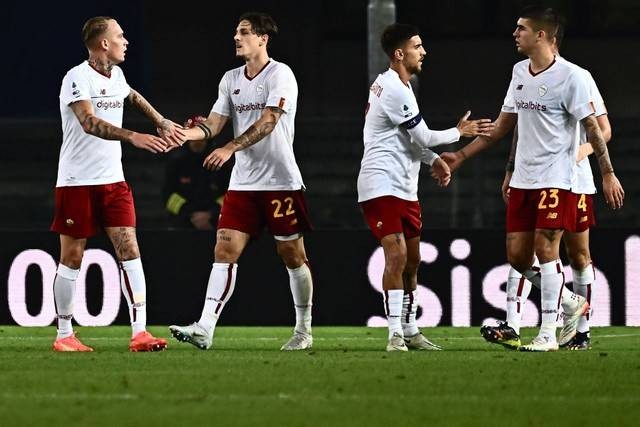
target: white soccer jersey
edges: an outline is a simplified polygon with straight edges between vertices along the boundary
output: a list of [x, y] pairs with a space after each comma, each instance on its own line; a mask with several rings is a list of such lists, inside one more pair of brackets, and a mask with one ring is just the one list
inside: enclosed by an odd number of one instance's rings
[[84, 100], [92, 102], [95, 112], [95, 116], [117, 127], [122, 127], [124, 101], [131, 91], [122, 71], [118, 66], [114, 66], [109, 78], [95, 71], [86, 61], [68, 71], [63, 79], [60, 94], [60, 108], [62, 121], [63, 141], [60, 152], [56, 187], [107, 184], [123, 181], [124, 177], [121, 159], [122, 155], [120, 141], [107, 140], [85, 133], [78, 119], [70, 107], [73, 102]]
[[299, 190], [305, 187], [293, 151], [294, 127], [298, 90], [296, 79], [290, 68], [284, 64], [271, 59], [259, 73], [252, 78], [247, 77], [245, 66], [228, 71], [221, 80], [217, 99], [211, 111], [232, 118], [235, 137], [243, 133], [260, 118], [265, 107], [278, 107], [284, 111], [272, 132], [256, 144], [235, 153], [235, 164], [232, 171], [229, 190], [258, 191], [283, 190]]
[[[591, 167], [588, 157], [577, 163], [577, 168], [572, 187], [572, 192], [578, 194], [596, 194], [596, 188]], [[607, 112], [604, 101], [592, 76], [587, 70], [583, 70], [589, 83], [590, 95], [595, 108], [595, 115], [599, 116], [607, 114]], [[584, 144], [588, 143], [585, 127], [579, 126], [579, 143]]]
[[[364, 153], [358, 178], [358, 201], [361, 202], [383, 196], [393, 196], [410, 201], [418, 201], [417, 192], [420, 166], [425, 154], [417, 144], [413, 143], [408, 129], [419, 124], [422, 120], [414, 93], [409, 85], [404, 85], [396, 71], [389, 69], [377, 77], [370, 90], [363, 134], [364, 144]], [[460, 135], [455, 127], [441, 133], [444, 138], [440, 143], [449, 143], [457, 141]]]
[[510, 184], [514, 188], [529, 189], [550, 188], [571, 189], [574, 176], [576, 172], [577, 138], [581, 120], [594, 113], [594, 107], [589, 94], [589, 84], [581, 68], [565, 60], [555, 60], [546, 70], [533, 74], [530, 69], [529, 59], [516, 63], [513, 69], [512, 79], [501, 111], [518, 114], [518, 147], [515, 160], [515, 168]]

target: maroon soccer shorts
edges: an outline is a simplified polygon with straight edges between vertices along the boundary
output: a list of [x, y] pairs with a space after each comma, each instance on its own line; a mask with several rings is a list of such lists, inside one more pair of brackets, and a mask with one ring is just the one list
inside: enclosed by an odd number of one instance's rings
[[67, 235], [77, 238], [87, 238], [97, 234], [103, 227], [136, 227], [136, 221], [135, 210], [131, 188], [125, 181], [110, 184], [82, 186], [56, 187], [55, 192], [55, 212], [51, 230], [60, 234]]
[[421, 235], [422, 224], [421, 215], [421, 210], [419, 201], [409, 201], [398, 198], [394, 196], [383, 196], [362, 202], [361, 207], [369, 227], [372, 232], [378, 240], [388, 235], [398, 233], [403, 233], [406, 240]]
[[577, 199], [576, 195], [567, 190], [552, 188], [528, 190], [510, 187], [509, 199], [507, 207], [506, 232], [520, 232], [533, 231], [537, 229], [558, 229], [571, 230], [575, 227], [576, 219], [576, 207]]
[[573, 228], [567, 230], [571, 232], [582, 232], [587, 230], [596, 224], [595, 213], [593, 206], [593, 197], [589, 194], [575, 194], [576, 208], [576, 220]]
[[217, 227], [219, 229], [230, 229], [240, 231], [248, 234], [253, 238], [259, 237], [265, 225], [273, 236], [288, 236], [312, 230], [304, 195], [302, 190], [288, 191], [243, 191], [229, 190], [225, 195]]

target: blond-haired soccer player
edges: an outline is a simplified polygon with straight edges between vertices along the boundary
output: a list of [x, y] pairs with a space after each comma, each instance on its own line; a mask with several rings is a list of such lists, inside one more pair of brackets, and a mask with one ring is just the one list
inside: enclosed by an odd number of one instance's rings
[[[559, 246], [564, 230], [572, 230], [576, 221], [576, 196], [571, 190], [575, 173], [578, 144], [578, 126], [582, 125], [598, 159], [603, 181], [603, 190], [607, 203], [615, 209], [622, 206], [624, 192], [613, 170], [604, 139], [595, 117], [595, 108], [589, 90], [589, 84], [582, 69], [570, 62], [557, 60], [554, 47], [554, 39], [561, 23], [556, 11], [533, 5], [522, 11], [513, 34], [518, 51], [529, 58], [514, 65], [512, 76], [500, 115], [496, 121], [496, 128], [490, 137], [480, 137], [457, 152], [441, 155], [454, 170], [467, 158], [475, 155], [503, 137], [517, 125], [519, 147], [516, 154], [514, 172], [510, 182], [509, 202], [507, 206], [507, 255], [509, 263], [529, 280], [540, 285], [541, 293], [542, 323], [538, 334], [531, 343], [520, 347], [524, 351], [557, 351], [556, 324], [564, 286], [564, 276], [559, 254]], [[569, 299], [563, 308], [571, 322], [583, 315], [590, 307], [583, 297]], [[540, 260], [540, 271], [533, 269], [534, 254]]]
[[[146, 331], [146, 284], [136, 237], [136, 218], [131, 188], [125, 181], [121, 160], [121, 141], [129, 142], [136, 147], [156, 153], [165, 151], [169, 145], [177, 143], [180, 130], [173, 122], [165, 119], [137, 92], [129, 86], [118, 64], [124, 61], [128, 43], [118, 22], [114, 18], [100, 16], [89, 19], [82, 28], [82, 37], [89, 54], [89, 59], [68, 71], [63, 80], [60, 94], [63, 140], [60, 154], [55, 196], [55, 215], [51, 229], [60, 234], [60, 261], [54, 283], [54, 294], [58, 327], [58, 334], [53, 346], [54, 351], [93, 351], [78, 340], [72, 329], [73, 302], [75, 286], [88, 237], [104, 229], [113, 244], [120, 265], [122, 290], [128, 304], [132, 328], [132, 336], [129, 347], [130, 351], [154, 351], [166, 349], [166, 340], [154, 337]], [[166, 141], [156, 136], [138, 133], [121, 127], [125, 100], [137, 108], [155, 123]]]
[[426, 54], [417, 27], [404, 24], [393, 24], [384, 29], [381, 39], [382, 48], [390, 60], [389, 69], [377, 77], [370, 89], [363, 134], [364, 153], [358, 178], [358, 200], [370, 229], [382, 245], [385, 256], [385, 267], [383, 275], [384, 305], [388, 320], [388, 338], [387, 351], [406, 351], [410, 348], [422, 350], [441, 350], [439, 346], [432, 343], [421, 334], [416, 324], [417, 298], [417, 272], [420, 261], [419, 245], [422, 226], [420, 205], [417, 195], [418, 178], [421, 162], [429, 164], [440, 186], [446, 186], [450, 179], [450, 172], [445, 162], [428, 148], [455, 142], [461, 137], [487, 134], [493, 126], [488, 119], [468, 121], [469, 112], [460, 120], [457, 126], [443, 131], [430, 130], [423, 119], [409, 81], [412, 76], [420, 72]]
[[266, 226], [274, 237], [277, 251], [286, 266], [296, 314], [296, 322], [292, 336], [280, 350], [302, 350], [311, 348], [313, 342], [311, 326], [313, 283], [303, 241], [303, 233], [311, 229], [304, 197], [304, 185], [293, 151], [294, 128], [298, 91], [295, 76], [288, 66], [269, 57], [267, 47], [279, 30], [275, 22], [268, 14], [252, 12], [240, 16], [235, 32], [236, 56], [244, 60], [244, 65], [225, 73], [219, 85], [218, 97], [207, 120], [185, 131], [187, 139], [210, 139], [218, 134], [228, 121], [232, 119], [235, 138], [222, 147], [216, 149], [205, 159], [204, 166], [210, 169], [218, 169], [234, 154], [235, 160], [228, 191], [225, 196], [217, 228], [215, 259], [208, 283], [206, 298], [200, 319], [189, 326], [170, 326], [170, 331], [177, 340], [188, 342], [202, 350], [212, 346], [215, 327], [224, 306], [231, 296], [235, 286], [239, 258], [251, 238], [257, 238]]

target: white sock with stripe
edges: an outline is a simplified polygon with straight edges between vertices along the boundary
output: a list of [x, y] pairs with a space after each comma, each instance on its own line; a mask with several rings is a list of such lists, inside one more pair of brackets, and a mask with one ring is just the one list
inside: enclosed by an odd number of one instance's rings
[[404, 337], [401, 322], [402, 307], [403, 303], [404, 293], [403, 289], [384, 290], [384, 306], [388, 321], [388, 335], [390, 339], [396, 332], [400, 336]]
[[197, 323], [202, 327], [212, 336], [214, 332], [218, 319], [225, 304], [229, 299], [234, 291], [237, 272], [237, 264], [233, 263], [214, 263], [210, 275], [207, 288], [206, 297], [200, 320]]
[[[591, 303], [591, 288], [592, 284], [595, 280], [595, 273], [593, 265], [592, 264], [581, 270], [573, 269], [573, 281], [575, 293], [586, 298], [589, 303]], [[585, 315], [581, 316], [577, 326], [577, 332], [589, 332], [589, 312]]]
[[420, 333], [416, 323], [417, 305], [417, 289], [404, 294], [401, 317], [401, 321], [404, 337], [411, 337]]
[[295, 332], [299, 332], [304, 334], [311, 335], [313, 284], [312, 274], [307, 261], [299, 267], [294, 269], [287, 268], [290, 280], [290, 287], [293, 298], [295, 308], [296, 316]]
[[134, 259], [120, 262], [121, 274], [121, 288], [128, 305], [133, 337], [139, 333], [146, 330], [146, 322], [147, 318], [146, 311], [146, 283], [141, 258]]
[[520, 329], [522, 317], [522, 310], [531, 290], [532, 283], [516, 270], [511, 268], [508, 275], [506, 292], [507, 290], [507, 315], [506, 320], [509, 326], [513, 328], [517, 334], [520, 334]]
[[55, 307], [57, 318], [57, 339], [65, 338], [73, 334], [72, 319], [74, 304], [75, 283], [79, 274], [80, 269], [72, 269], [62, 264], [59, 264], [57, 270], [53, 285]]
[[561, 300], [561, 295], [564, 285], [564, 274], [560, 260], [557, 260], [545, 263], [540, 265], [540, 271], [541, 275], [540, 280], [542, 298], [541, 299], [542, 322], [540, 330], [540, 334], [550, 336], [555, 341], [558, 316], [558, 311]]

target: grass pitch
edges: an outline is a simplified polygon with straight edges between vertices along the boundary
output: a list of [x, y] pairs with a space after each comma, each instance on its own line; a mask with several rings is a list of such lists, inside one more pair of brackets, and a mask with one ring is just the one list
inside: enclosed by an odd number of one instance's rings
[[[290, 334], [290, 328], [217, 328], [213, 350], [203, 351], [171, 339], [168, 351], [157, 353], [128, 353], [129, 327], [77, 328], [80, 337], [97, 351], [83, 354], [55, 353], [50, 350], [55, 328], [0, 327], [0, 426], [126, 426], [141, 425], [344, 426], [505, 425], [635, 425], [640, 415], [640, 328], [597, 328], [592, 331], [593, 350], [585, 352], [518, 353], [484, 342], [477, 328], [435, 328], [422, 330], [428, 338], [446, 348], [441, 352], [385, 353], [386, 329], [348, 327], [314, 328], [314, 350], [294, 353], [278, 351]], [[169, 336], [166, 327], [154, 327], [150, 330], [158, 336]], [[522, 331], [526, 342], [536, 331], [529, 329]]]

